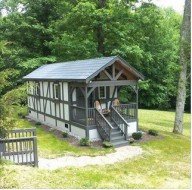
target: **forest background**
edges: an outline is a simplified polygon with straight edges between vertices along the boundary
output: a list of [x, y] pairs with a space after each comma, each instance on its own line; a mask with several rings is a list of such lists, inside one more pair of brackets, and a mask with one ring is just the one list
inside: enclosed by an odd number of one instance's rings
[[[166, 110], [175, 109], [179, 71], [180, 30], [181, 30], [182, 15], [169, 8], [161, 8], [151, 3], [142, 2], [140, 7], [137, 0], [39, 0], [0, 0], [0, 97], [11, 104], [26, 104], [26, 91], [22, 77], [42, 65], [57, 62], [92, 58], [106, 56], [119, 55], [127, 61], [145, 76], [145, 80], [139, 82], [139, 108], [160, 109]], [[190, 68], [188, 68], [187, 91], [185, 110], [190, 112]], [[126, 95], [129, 89], [125, 87], [122, 92], [122, 100], [128, 98]]]

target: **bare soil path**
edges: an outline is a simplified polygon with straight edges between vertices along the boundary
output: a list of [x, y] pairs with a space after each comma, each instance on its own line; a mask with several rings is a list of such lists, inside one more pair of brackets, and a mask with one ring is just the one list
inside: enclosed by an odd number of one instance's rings
[[127, 145], [129, 146], [120, 147], [115, 149], [116, 150], [114, 153], [110, 153], [104, 156], [95, 156], [97, 157], [85, 156], [76, 157], [70, 156], [66, 156], [53, 159], [49, 159], [39, 158], [39, 168], [51, 170], [54, 170], [63, 167], [71, 167], [69, 166], [76, 167], [81, 167], [89, 165], [101, 165], [114, 164], [114, 163], [135, 157], [141, 154], [142, 154], [143, 151], [141, 147], [137, 146], [131, 146]]

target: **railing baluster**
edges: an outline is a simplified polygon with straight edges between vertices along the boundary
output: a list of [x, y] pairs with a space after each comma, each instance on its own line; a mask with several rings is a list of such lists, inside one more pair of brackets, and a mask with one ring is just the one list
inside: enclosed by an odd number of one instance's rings
[[111, 137], [111, 129], [113, 129], [113, 128], [107, 119], [96, 109], [95, 110], [96, 122], [98, 131], [103, 139], [103, 140], [108, 141], [110, 141]]
[[[125, 140], [127, 140], [128, 130], [128, 124], [126, 120], [124, 119], [117, 109], [113, 106], [112, 107], [111, 111], [112, 113], [112, 118], [113, 120], [117, 125], [123, 133], [125, 137]], [[123, 108], [123, 112], [124, 114], [124, 110]]]

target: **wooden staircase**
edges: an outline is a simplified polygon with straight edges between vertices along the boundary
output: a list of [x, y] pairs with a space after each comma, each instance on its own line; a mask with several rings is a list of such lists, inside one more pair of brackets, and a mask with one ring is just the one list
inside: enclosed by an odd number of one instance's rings
[[114, 147], [120, 147], [128, 145], [128, 141], [125, 140], [125, 137], [119, 128], [114, 122], [110, 122], [113, 127], [112, 131], [111, 132], [111, 138], [110, 142], [112, 143]]
[[106, 117], [96, 109], [95, 115], [96, 117], [96, 123], [97, 129], [101, 137], [104, 141], [110, 141], [113, 145], [115, 147], [119, 147], [128, 145], [127, 137], [128, 131], [128, 124], [126, 121], [118, 111], [112, 106], [110, 116]]

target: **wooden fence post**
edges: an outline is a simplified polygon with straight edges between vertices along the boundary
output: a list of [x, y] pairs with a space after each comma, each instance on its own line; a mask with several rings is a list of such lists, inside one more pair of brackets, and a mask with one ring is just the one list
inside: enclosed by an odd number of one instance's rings
[[37, 168], [38, 166], [38, 161], [37, 148], [37, 137], [33, 137], [33, 147], [34, 151], [33, 149], [34, 155], [34, 164]]

